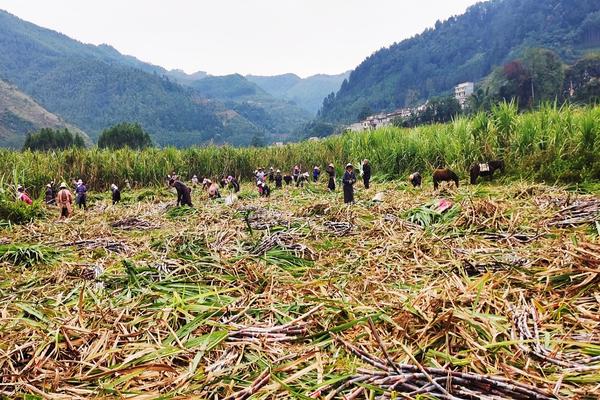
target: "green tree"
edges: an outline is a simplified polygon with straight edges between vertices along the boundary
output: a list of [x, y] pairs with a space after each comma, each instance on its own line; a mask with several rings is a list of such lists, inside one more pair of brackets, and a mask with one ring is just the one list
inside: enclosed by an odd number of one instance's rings
[[568, 100], [578, 103], [595, 103], [600, 101], [600, 53], [594, 53], [586, 56], [579, 60], [573, 65], [567, 68], [565, 75], [565, 80], [563, 86], [563, 97]]
[[527, 69], [531, 78], [532, 104], [538, 104], [543, 101], [554, 100], [560, 96], [565, 75], [564, 66], [559, 56], [554, 52], [547, 49], [533, 48], [528, 50], [524, 53], [523, 60], [523, 64]]
[[153, 143], [148, 133], [143, 131], [142, 127], [137, 123], [121, 123], [103, 131], [98, 141], [98, 147], [105, 148], [115, 149], [128, 147], [132, 149], [141, 149], [149, 147], [152, 147]]
[[22, 150], [45, 151], [75, 147], [81, 148], [86, 147], [83, 138], [78, 133], [74, 135], [67, 129], [61, 130], [54, 130], [50, 128], [42, 128], [41, 130], [35, 133], [28, 133]]

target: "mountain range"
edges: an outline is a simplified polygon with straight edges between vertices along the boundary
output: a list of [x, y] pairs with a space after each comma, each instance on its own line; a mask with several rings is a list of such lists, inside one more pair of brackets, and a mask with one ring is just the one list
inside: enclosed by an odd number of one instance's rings
[[[125, 121], [139, 122], [159, 145], [189, 146], [209, 143], [243, 145], [296, 139], [303, 126], [315, 116], [315, 98], [323, 97], [333, 89], [330, 85], [305, 90], [295, 97], [276, 96], [240, 75], [216, 77], [201, 71], [190, 75], [178, 70], [168, 71], [162, 67], [143, 62], [134, 57], [121, 54], [111, 46], [84, 44], [59, 33], [22, 20], [4, 11], [0, 12], [0, 79], [17, 88], [48, 112], [88, 133], [91, 139], [96, 140], [103, 130], [117, 123]], [[22, 130], [12, 130], [6, 123], [3, 127], [6, 139], [0, 141], [1, 146], [15, 146], [21, 143]], [[301, 98], [308, 98], [310, 105], [304, 109]], [[332, 78], [339, 86], [343, 79]]]

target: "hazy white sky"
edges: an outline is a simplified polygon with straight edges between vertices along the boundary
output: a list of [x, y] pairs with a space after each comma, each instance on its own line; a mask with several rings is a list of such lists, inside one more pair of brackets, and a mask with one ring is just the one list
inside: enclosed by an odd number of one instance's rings
[[59, 31], [83, 42], [96, 44], [107, 43], [124, 53], [169, 69], [178, 68], [190, 72], [203, 70], [215, 75], [233, 73], [269, 75], [291, 72], [304, 76], [320, 73], [339, 73], [354, 68], [369, 55], [378, 49], [414, 35], [435, 24], [436, 20], [463, 13], [475, 0], [188, 0], [0, 0], [0, 8], [36, 24]]

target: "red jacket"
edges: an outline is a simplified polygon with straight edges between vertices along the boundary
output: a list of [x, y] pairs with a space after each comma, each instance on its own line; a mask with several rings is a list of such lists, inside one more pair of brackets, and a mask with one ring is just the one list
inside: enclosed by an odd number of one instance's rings
[[20, 200], [28, 204], [28, 205], [32, 205], [33, 202], [32, 199], [24, 192], [19, 195], [19, 200]]

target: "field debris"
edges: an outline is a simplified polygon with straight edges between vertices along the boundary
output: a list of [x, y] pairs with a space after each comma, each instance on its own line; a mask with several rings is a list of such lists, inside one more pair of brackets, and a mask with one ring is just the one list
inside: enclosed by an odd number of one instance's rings
[[592, 198], [586, 199], [578, 199], [567, 205], [561, 207], [556, 213], [554, 217], [547, 221], [548, 226], [566, 227], [592, 223], [600, 221], [600, 199]]
[[350, 233], [353, 227], [352, 223], [341, 221], [342, 222], [330, 221], [326, 221], [322, 224], [326, 231], [330, 232], [338, 236], [344, 236]]
[[158, 228], [158, 225], [153, 224], [149, 222], [135, 217], [130, 217], [132, 218], [128, 218], [116, 221], [110, 224], [112, 227], [124, 230], [143, 230], [154, 229]]
[[[135, 203], [79, 211], [66, 222], [57, 223], [57, 210], [50, 209], [48, 219], [2, 229], [0, 249], [0, 398], [102, 399], [107, 398], [312, 399], [538, 399], [597, 398], [600, 368], [600, 234], [592, 222], [599, 198], [597, 192], [576, 193], [566, 188], [518, 182], [465, 185], [442, 196], [452, 206], [439, 212], [440, 197], [427, 185], [417, 191], [394, 182], [377, 183], [369, 191], [358, 186], [355, 205], [343, 205], [340, 192], [328, 193], [323, 182], [306, 188], [287, 187], [272, 192], [270, 199], [256, 197], [254, 184], [244, 184], [233, 207], [221, 201], [208, 201], [203, 191], [193, 191], [193, 208], [172, 207], [173, 194], [166, 192]], [[373, 205], [372, 198], [377, 191], [386, 193], [385, 202]]]

